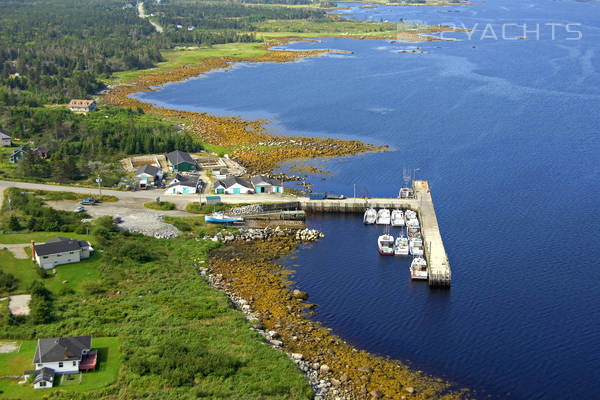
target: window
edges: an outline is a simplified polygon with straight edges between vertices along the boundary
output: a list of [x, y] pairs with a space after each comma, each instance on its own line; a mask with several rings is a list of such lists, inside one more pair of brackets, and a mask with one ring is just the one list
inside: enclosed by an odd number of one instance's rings
[[38, 367], [42, 367], [44, 365], [40, 363], [37, 364]]
[[44, 387], [46, 386], [46, 382], [45, 381], [41, 381], [39, 384], [40, 387]]
[[58, 365], [59, 368], [63, 368], [63, 362], [59, 362]]
[[77, 361], [73, 361], [72, 365], [75, 366], [77, 366]]
[[43, 256], [43, 259], [47, 259], [49, 257], [47, 256]]

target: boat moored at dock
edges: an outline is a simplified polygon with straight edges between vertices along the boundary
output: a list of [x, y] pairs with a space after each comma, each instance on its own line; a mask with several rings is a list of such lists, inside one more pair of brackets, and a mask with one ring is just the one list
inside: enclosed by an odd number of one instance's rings
[[375, 224], [378, 215], [377, 212], [374, 208], [368, 208], [365, 212], [363, 218], [363, 223], [368, 225]]
[[427, 263], [424, 258], [420, 257], [415, 257], [411, 263], [410, 269], [411, 279], [418, 280], [427, 280], [428, 278]]
[[396, 238], [394, 245], [394, 254], [396, 255], [405, 256], [409, 255], [409, 241], [407, 237], [403, 234]]
[[377, 241], [379, 254], [382, 255], [394, 255], [394, 237], [388, 234], [384, 234], [380, 236], [379, 236]]
[[391, 217], [390, 210], [386, 208], [383, 208], [378, 211], [377, 215], [377, 219], [376, 223], [380, 225], [389, 225], [391, 222]]
[[396, 227], [399, 226], [404, 226], [405, 224], [404, 214], [402, 210], [396, 209], [394, 209], [391, 213], [391, 225]]

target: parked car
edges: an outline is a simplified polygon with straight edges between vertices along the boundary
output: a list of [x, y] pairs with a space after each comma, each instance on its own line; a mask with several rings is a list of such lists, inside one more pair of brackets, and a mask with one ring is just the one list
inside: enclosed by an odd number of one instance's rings
[[113, 220], [113, 222], [118, 224], [124, 221], [123, 220], [122, 218], [117, 216], [118, 217], [114, 217]]
[[80, 204], [85, 205], [95, 205], [98, 201], [98, 200], [92, 197], [87, 197], [80, 201]]
[[81, 213], [86, 211], [85, 207], [79, 206], [74, 209], [75, 214], [76, 213]]

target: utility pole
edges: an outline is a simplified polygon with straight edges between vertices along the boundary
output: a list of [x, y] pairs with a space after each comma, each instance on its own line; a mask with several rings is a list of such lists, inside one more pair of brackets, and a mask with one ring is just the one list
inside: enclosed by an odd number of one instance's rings
[[101, 191], [101, 187], [102, 179], [98, 173], [96, 180], [97, 184], [98, 182], [99, 192], [99, 201], [101, 201], [102, 196]]

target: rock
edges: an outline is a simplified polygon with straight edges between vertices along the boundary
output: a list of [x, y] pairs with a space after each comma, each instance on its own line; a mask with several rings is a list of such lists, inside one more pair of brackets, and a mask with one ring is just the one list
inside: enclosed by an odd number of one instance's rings
[[291, 356], [293, 359], [298, 361], [303, 360], [303, 355], [299, 353], [291, 353]]
[[279, 340], [269, 340], [269, 344], [270, 343], [274, 346], [278, 347], [282, 347], [283, 346], [283, 342]]
[[275, 331], [268, 331], [267, 333], [270, 338], [272, 339], [276, 339], [280, 337], [280, 335]]
[[294, 289], [292, 293], [292, 296], [297, 299], [304, 300], [308, 299], [308, 294], [305, 292], [298, 290], [299, 289]]
[[373, 371], [373, 369], [367, 366], [362, 366], [357, 369], [357, 370], [364, 373], [369, 374], [371, 374]]
[[319, 369], [320, 373], [321, 373], [325, 374], [329, 372], [330, 370], [329, 366], [325, 364], [321, 365]]
[[411, 393], [411, 394], [415, 392], [414, 388], [412, 387], [406, 387], [405, 390], [406, 392]]
[[329, 381], [331, 381], [332, 385], [337, 387], [340, 386], [341, 382], [338, 380], [334, 378], [333, 378]]
[[340, 378], [341, 381], [343, 382], [347, 382], [349, 379], [348, 375], [345, 373], [344, 372]]
[[371, 398], [375, 399], [379, 399], [383, 397], [383, 393], [381, 391], [375, 390], [369, 393], [371, 397]]

